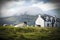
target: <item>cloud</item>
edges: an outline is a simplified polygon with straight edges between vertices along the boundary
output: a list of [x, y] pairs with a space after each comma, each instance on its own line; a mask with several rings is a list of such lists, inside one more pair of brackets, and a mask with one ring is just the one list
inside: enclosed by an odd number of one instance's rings
[[58, 3], [59, 2], [60, 4], [60, 0], [35, 0], [39, 2], [43, 1], [45, 3], [51, 2], [52, 3]]
[[[4, 5], [3, 5], [1, 10], [1, 15], [5, 17], [5, 16], [11, 16], [14, 15], [15, 13], [18, 13], [19, 9], [21, 13], [21, 11], [23, 11], [22, 9], [24, 9], [26, 5], [25, 5], [25, 1], [22, 1], [22, 2], [9, 2]], [[21, 9], [21, 10], [20, 10]]]
[[0, 0], [0, 3], [3, 4], [7, 2], [14, 1], [18, 2], [19, 1], [24, 1], [28, 3], [37, 3], [41, 2], [48, 3], [48, 2], [53, 3], [60, 3], [60, 0]]
[[[43, 11], [46, 11], [54, 9], [60, 8], [60, 3], [52, 3], [46, 0], [18, 0], [19, 1], [15, 0], [11, 1], [11, 0], [7, 2], [2, 5], [1, 16], [5, 16], [4, 17], [8, 16], [12, 16], [17, 13], [19, 14], [20, 12], [20, 14], [25, 12], [28, 8], [33, 7], [39, 8]], [[7, 0], [5, 0], [5, 1], [6, 1]], [[46, 4], [45, 2], [46, 1]], [[32, 10], [32, 9], [31, 8], [31, 10]]]
[[39, 7], [39, 8], [43, 10], [41, 11], [46, 11], [54, 9], [60, 8], [60, 3], [49, 3], [39, 2], [41, 3], [33, 4], [32, 7]]

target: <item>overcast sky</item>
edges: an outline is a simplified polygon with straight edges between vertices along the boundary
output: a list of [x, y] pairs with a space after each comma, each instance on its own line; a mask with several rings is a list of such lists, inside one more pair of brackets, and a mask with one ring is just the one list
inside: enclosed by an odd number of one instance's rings
[[[33, 14], [36, 14], [38, 12], [39, 13], [39, 11], [42, 13], [50, 10], [53, 10], [53, 9], [59, 9], [60, 8], [60, 1], [59, 0], [13, 0], [11, 1], [11, 0], [1, 0], [1, 13], [0, 14], [2, 15], [0, 17], [8, 17], [8, 16], [13, 16], [14, 14], [21, 14], [24, 13], [24, 12], [29, 10], [29, 12], [33, 11], [31, 14], [33, 13]], [[37, 11], [37, 10], [39, 10]], [[30, 13], [29, 13], [30, 14]]]

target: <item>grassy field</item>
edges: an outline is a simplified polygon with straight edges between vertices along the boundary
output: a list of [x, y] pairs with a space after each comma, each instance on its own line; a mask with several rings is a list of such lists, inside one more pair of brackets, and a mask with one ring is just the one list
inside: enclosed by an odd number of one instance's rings
[[4, 27], [0, 26], [0, 40], [60, 40], [60, 28], [47, 28], [35, 27], [26, 27], [22, 28], [16, 27], [18, 28], [9, 26]]

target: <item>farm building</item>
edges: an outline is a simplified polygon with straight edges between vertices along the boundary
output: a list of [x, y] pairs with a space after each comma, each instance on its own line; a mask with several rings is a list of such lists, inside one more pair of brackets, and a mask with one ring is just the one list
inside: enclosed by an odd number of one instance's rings
[[58, 18], [55, 17], [57, 16], [53, 17], [48, 15], [42, 17], [41, 15], [38, 15], [38, 17], [35, 22], [35, 26], [44, 27], [59, 27], [60, 25], [60, 19]]

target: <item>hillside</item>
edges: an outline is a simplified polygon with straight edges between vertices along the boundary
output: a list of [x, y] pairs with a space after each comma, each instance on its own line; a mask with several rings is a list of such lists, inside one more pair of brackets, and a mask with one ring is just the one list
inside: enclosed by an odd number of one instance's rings
[[60, 28], [47, 28], [35, 27], [29, 27], [21, 28], [17, 28], [9, 26], [4, 27], [0, 26], [0, 39], [3, 40], [60, 40]]
[[18, 24], [22, 22], [27, 22], [29, 26], [30, 25], [34, 25], [35, 23], [35, 21], [37, 17], [36, 15], [32, 15], [24, 14], [25, 15], [14, 16], [2, 18], [0, 18], [1, 20], [0, 19], [0, 24]]

